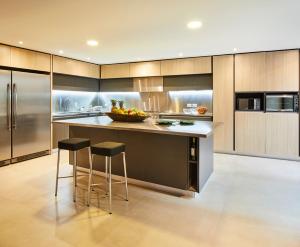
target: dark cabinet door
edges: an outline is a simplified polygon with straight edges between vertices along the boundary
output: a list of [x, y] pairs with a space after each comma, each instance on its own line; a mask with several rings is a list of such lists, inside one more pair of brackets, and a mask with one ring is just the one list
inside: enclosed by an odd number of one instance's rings
[[[70, 127], [70, 137], [82, 137], [91, 139], [92, 144], [104, 141], [112, 141], [121, 142], [126, 144], [127, 173], [129, 178], [131, 178], [148, 182], [186, 190], [188, 187], [188, 138], [183, 136], [162, 135], [158, 134], [129, 131], [125, 131], [80, 127]], [[123, 176], [123, 167], [121, 154], [112, 158], [112, 174]], [[105, 169], [105, 161], [104, 157], [97, 156], [94, 161], [95, 161], [94, 169], [104, 171]], [[81, 150], [78, 159], [80, 165], [87, 167], [88, 162], [87, 150]], [[70, 157], [72, 161], [72, 154]]]

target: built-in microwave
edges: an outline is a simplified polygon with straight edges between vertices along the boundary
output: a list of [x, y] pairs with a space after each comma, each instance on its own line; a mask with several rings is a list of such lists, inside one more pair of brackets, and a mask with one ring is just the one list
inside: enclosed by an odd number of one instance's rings
[[263, 103], [264, 99], [263, 94], [259, 93], [239, 93], [237, 94], [236, 95], [236, 110], [241, 111], [262, 111], [263, 109], [264, 104]]
[[299, 110], [299, 95], [296, 93], [276, 93], [268, 94], [267, 92], [266, 97], [266, 112], [298, 112]]

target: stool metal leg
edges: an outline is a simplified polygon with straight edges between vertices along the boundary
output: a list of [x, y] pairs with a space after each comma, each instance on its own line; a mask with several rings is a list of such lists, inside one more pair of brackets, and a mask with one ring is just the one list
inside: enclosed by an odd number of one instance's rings
[[60, 157], [60, 149], [58, 149], [58, 153], [57, 164], [56, 179], [55, 194], [55, 196], [57, 196], [58, 184], [59, 169]]
[[108, 193], [108, 188], [109, 190], [108, 186], [109, 182], [108, 179], [109, 181], [108, 172], [108, 158], [109, 157], [105, 156], [105, 173], [106, 187], [106, 196]]
[[111, 209], [112, 203], [112, 181], [111, 166], [111, 157], [108, 158], [109, 163], [108, 161], [109, 167], [109, 211], [110, 215], [112, 213]]
[[91, 190], [92, 184], [93, 168], [93, 161], [94, 155], [91, 155], [91, 149], [90, 147], [88, 148], [89, 156], [90, 169], [89, 176], [88, 187], [88, 191], [87, 206], [91, 205], [90, 204], [90, 200]]
[[77, 178], [76, 172], [77, 174], [76, 170], [77, 172], [77, 158], [76, 153], [78, 152], [74, 151], [73, 156], [73, 201], [76, 202], [76, 190], [77, 184], [77, 180], [76, 176]]
[[128, 200], [128, 188], [127, 179], [127, 175], [126, 160], [126, 156], [125, 152], [122, 152], [123, 156], [123, 161], [124, 171], [125, 183], [126, 197], [127, 202]]
[[77, 187], [77, 150], [74, 155], [74, 160], [76, 161], [75, 172], [75, 187]]

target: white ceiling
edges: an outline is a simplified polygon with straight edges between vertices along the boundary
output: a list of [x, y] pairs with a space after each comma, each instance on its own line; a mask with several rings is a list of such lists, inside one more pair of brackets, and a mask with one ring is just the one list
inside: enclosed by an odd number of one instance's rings
[[[90, 56], [90, 61], [98, 64], [170, 58], [178, 57], [181, 51], [184, 57], [233, 53], [233, 48], [238, 48], [238, 52], [284, 49], [300, 47], [300, 0], [294, 0], [209, 0], [69, 0], [0, 0], [0, 42], [12, 45], [19, 46], [18, 41], [23, 40], [23, 47], [55, 54], [60, 50], [64, 50], [64, 56], [85, 60]], [[196, 30], [190, 30], [186, 28], [186, 23], [192, 20], [199, 20], [203, 22], [203, 28]], [[88, 47], [85, 42], [89, 39], [95, 39], [99, 41], [99, 47]]]

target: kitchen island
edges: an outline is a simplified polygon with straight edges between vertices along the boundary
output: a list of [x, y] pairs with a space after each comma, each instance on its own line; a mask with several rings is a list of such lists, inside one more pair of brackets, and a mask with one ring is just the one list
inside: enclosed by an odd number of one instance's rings
[[[129, 178], [179, 189], [200, 192], [209, 177], [213, 171], [213, 129], [212, 122], [208, 121], [195, 121], [193, 125], [177, 125], [165, 126], [157, 125], [153, 119], [148, 119], [141, 123], [133, 123], [115, 122], [105, 115], [99, 117], [95, 117], [61, 120], [53, 121], [54, 123], [68, 125], [70, 138], [75, 137], [90, 138], [92, 145], [103, 141], [111, 141], [122, 142], [126, 144], [127, 169]], [[123, 176], [122, 160], [121, 156], [117, 156], [112, 158], [112, 174]], [[77, 162], [79, 166], [87, 167], [88, 161], [88, 155], [87, 150], [81, 150], [78, 154]], [[96, 157], [94, 160], [94, 169], [100, 171], [104, 171], [105, 164], [104, 157]]]

